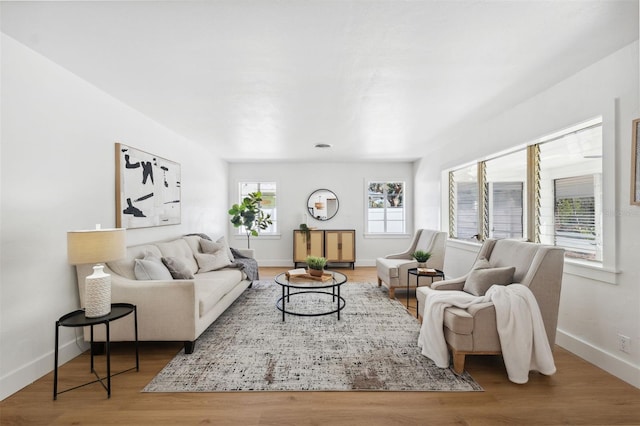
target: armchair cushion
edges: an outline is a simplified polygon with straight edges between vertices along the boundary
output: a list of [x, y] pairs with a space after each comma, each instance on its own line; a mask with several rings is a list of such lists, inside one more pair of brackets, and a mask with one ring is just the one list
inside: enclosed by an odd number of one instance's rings
[[470, 272], [468, 277], [464, 284], [463, 291], [478, 296], [483, 296], [492, 285], [507, 285], [512, 283], [515, 267], [502, 267], [500, 268], [494, 268], [474, 269]]

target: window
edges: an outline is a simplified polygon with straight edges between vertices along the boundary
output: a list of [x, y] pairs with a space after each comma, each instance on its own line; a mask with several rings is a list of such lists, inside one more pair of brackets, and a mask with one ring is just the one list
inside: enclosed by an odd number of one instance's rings
[[467, 239], [477, 235], [479, 239], [492, 238], [521, 238], [566, 248], [566, 256], [602, 262], [602, 120], [598, 119], [539, 140], [526, 148], [498, 156], [449, 172], [449, 229], [451, 238]]
[[405, 205], [404, 200], [405, 186], [405, 182], [369, 182], [367, 186], [368, 190], [367, 203], [367, 232], [372, 233], [405, 233]]
[[[239, 182], [239, 197], [238, 201], [240, 202], [251, 193], [256, 192], [261, 192], [262, 196], [262, 201], [260, 204], [261, 209], [267, 214], [271, 214], [272, 224], [267, 229], [260, 231], [260, 234], [276, 234], [278, 229], [277, 222], [277, 207], [276, 186], [276, 182]], [[245, 236], [246, 234], [245, 227], [239, 227], [237, 233]]]
[[470, 239], [474, 238], [478, 235], [479, 201], [479, 196], [477, 178], [477, 164], [459, 169], [450, 173], [450, 183], [451, 187], [450, 196], [450, 234], [461, 239]]

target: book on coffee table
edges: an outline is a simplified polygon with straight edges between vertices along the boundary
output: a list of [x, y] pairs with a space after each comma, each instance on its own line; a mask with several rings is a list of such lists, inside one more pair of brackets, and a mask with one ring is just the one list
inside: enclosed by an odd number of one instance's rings
[[334, 276], [329, 272], [324, 272], [322, 276], [314, 276], [309, 274], [307, 270], [302, 268], [286, 271], [286, 278], [291, 282], [295, 282], [316, 281], [323, 282], [330, 281]]

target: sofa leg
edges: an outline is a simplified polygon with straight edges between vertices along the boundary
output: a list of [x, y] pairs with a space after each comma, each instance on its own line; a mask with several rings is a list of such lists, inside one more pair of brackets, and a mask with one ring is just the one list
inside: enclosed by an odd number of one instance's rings
[[185, 354], [192, 354], [195, 348], [195, 341], [185, 341], [184, 344], [184, 348]]
[[389, 297], [390, 299], [394, 299], [395, 297], [395, 288], [391, 287], [389, 289]]
[[462, 374], [464, 371], [465, 358], [465, 354], [454, 351], [453, 352], [453, 367], [454, 371], [458, 374]]
[[380, 277], [378, 277], [378, 286], [380, 287], [382, 285], [382, 281]]

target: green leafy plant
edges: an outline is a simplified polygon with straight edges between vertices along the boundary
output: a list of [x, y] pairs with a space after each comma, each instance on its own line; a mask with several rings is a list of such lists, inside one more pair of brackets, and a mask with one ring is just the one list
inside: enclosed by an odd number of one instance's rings
[[272, 220], [270, 214], [265, 214], [260, 207], [260, 203], [262, 200], [262, 195], [260, 191], [248, 194], [240, 204], [234, 204], [228, 212], [232, 217], [230, 222], [237, 228], [244, 227], [247, 237], [247, 248], [250, 248], [250, 236], [258, 236], [260, 231], [266, 229], [272, 224]]
[[423, 263], [428, 261], [431, 256], [431, 253], [422, 250], [418, 250], [412, 254], [412, 257], [418, 262]]
[[319, 270], [323, 270], [326, 265], [327, 261], [326, 258], [322, 257], [312, 256], [307, 256], [306, 260], [305, 261], [309, 268], [310, 269]]
[[310, 228], [305, 224], [303, 223], [299, 225], [300, 229], [302, 232], [303, 237], [303, 241], [305, 242], [309, 241], [310, 237]]

